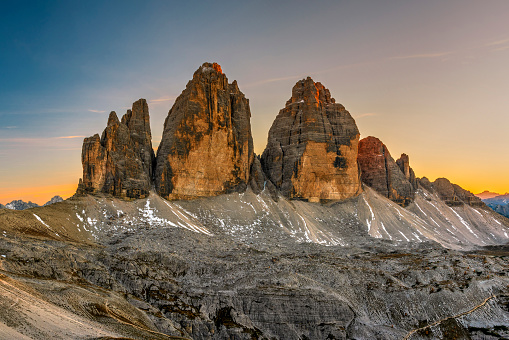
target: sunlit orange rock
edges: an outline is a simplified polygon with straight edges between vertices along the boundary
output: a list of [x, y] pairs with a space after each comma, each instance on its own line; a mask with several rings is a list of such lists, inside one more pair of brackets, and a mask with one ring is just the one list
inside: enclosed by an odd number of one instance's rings
[[239, 89], [236, 81], [230, 84], [218, 64], [204, 63], [195, 73], [186, 88], [176, 100], [165, 121], [163, 135], [157, 154], [157, 162], [154, 179], [157, 192], [163, 197], [169, 199], [188, 199], [211, 196], [237, 191], [244, 191], [247, 186], [253, 158], [253, 143], [251, 134], [249, 101]]
[[268, 143], [261, 159], [264, 170], [268, 177], [285, 197], [304, 199], [311, 201], [344, 199], [357, 195], [362, 191], [357, 160], [357, 150], [359, 138], [359, 132], [354, 120], [346, 109], [340, 104], [335, 103], [328, 90], [320, 83], [316, 83], [309, 77], [298, 82], [292, 89], [292, 96], [277, 116], [269, 132]]
[[406, 206], [413, 200], [415, 190], [404, 172], [407, 166], [408, 178], [412, 178], [408, 162], [408, 158], [402, 157], [400, 163], [404, 170], [402, 171], [390, 154], [386, 146], [377, 138], [370, 136], [359, 141], [358, 155], [358, 159], [361, 170], [362, 181], [382, 195], [401, 205]]
[[148, 195], [152, 185], [152, 170], [155, 157], [152, 148], [148, 106], [145, 99], [141, 99], [133, 104], [132, 110], [128, 110], [120, 122], [115, 112], [111, 112], [108, 121], [107, 126], [100, 138], [98, 134], [84, 139], [82, 151], [83, 179], [79, 183], [78, 194], [92, 193], [90, 194], [104, 193], [123, 198], [142, 198]]

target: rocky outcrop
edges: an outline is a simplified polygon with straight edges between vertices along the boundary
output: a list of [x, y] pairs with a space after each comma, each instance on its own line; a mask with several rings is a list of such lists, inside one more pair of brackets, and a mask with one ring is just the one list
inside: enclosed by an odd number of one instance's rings
[[472, 193], [462, 188], [458, 185], [451, 183], [448, 179], [444, 178], [437, 178], [434, 182], [430, 183], [428, 179], [425, 177], [419, 180], [419, 184], [429, 191], [437, 193], [442, 200], [449, 206], [459, 206], [465, 204], [476, 207], [486, 207], [482, 200], [476, 196]]
[[297, 82], [292, 91], [292, 96], [277, 116], [269, 132], [267, 146], [262, 155], [261, 162], [268, 177], [284, 196], [291, 198], [306, 199], [311, 201], [344, 199], [357, 195], [362, 191], [361, 187], [357, 162], [357, 149], [359, 138], [359, 132], [354, 120], [344, 106], [335, 102], [330, 93], [321, 83], [316, 83], [309, 77]]
[[187, 199], [217, 195], [246, 189], [254, 156], [250, 122], [250, 114], [249, 101], [239, 89], [236, 81], [230, 84], [218, 63], [204, 63], [195, 73], [186, 88], [176, 100], [165, 121], [162, 139], [157, 152], [157, 163], [154, 176], [156, 191], [163, 197], [169, 199]]
[[46, 206], [56, 203], [62, 202], [63, 200], [63, 198], [57, 195], [53, 197], [50, 200], [44, 204], [44, 206]]
[[396, 159], [396, 163], [405, 176], [405, 177], [411, 184], [414, 190], [417, 188], [417, 183], [415, 174], [412, 168], [410, 167], [409, 162], [409, 157], [407, 154], [403, 153], [397, 161]]
[[78, 187], [78, 193], [104, 193], [123, 198], [142, 198], [148, 195], [152, 185], [152, 172], [154, 160], [154, 153], [152, 148], [148, 106], [145, 99], [141, 99], [133, 104], [132, 109], [127, 111], [120, 122], [115, 112], [111, 112], [108, 121], [107, 126], [100, 138], [98, 134], [84, 139], [82, 154], [83, 178]]
[[[412, 201], [414, 194], [414, 190], [410, 181], [413, 171], [411, 173], [408, 163], [408, 157], [401, 157], [400, 162], [404, 170], [402, 171], [391, 156], [387, 148], [378, 138], [370, 136], [363, 139], [359, 142], [358, 159], [362, 174], [362, 182], [373, 188], [382, 195], [403, 206], [407, 206]], [[404, 171], [408, 166], [408, 180]]]
[[4, 206], [4, 208], [10, 209], [13, 210], [23, 210], [32, 208], [37, 207], [39, 207], [39, 205], [30, 201], [29, 202], [25, 202], [22, 200], [14, 200]]

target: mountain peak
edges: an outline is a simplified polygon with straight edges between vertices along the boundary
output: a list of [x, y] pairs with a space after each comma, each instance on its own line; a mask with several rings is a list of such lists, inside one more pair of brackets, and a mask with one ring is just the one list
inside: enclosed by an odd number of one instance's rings
[[357, 195], [362, 191], [359, 179], [359, 172], [357, 164], [357, 146], [359, 138], [359, 132], [354, 120], [346, 109], [341, 104], [336, 104], [329, 91], [320, 83], [316, 83], [309, 77], [297, 82], [292, 90], [292, 96], [286, 103], [285, 107], [281, 109], [269, 131], [268, 144], [262, 156], [262, 165], [269, 178], [285, 197], [305, 199], [312, 201], [344, 199]]

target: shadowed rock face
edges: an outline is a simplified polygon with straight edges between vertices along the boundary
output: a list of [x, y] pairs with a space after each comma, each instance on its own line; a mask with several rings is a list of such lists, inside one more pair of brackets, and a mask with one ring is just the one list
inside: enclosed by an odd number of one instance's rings
[[346, 109], [340, 104], [335, 103], [328, 90], [320, 83], [316, 83], [309, 77], [298, 82], [293, 88], [291, 97], [276, 118], [269, 132], [267, 146], [261, 158], [262, 165], [268, 177], [285, 197], [307, 199], [314, 202], [322, 199], [345, 199], [359, 194], [361, 190], [357, 160], [357, 146], [359, 139], [359, 132], [354, 120]]
[[[403, 157], [398, 160], [403, 168], [403, 172], [391, 156], [386, 146], [377, 138], [370, 136], [363, 139], [359, 142], [358, 159], [362, 173], [361, 177], [363, 182], [374, 189], [382, 195], [401, 205], [406, 206], [411, 202], [414, 194], [414, 190], [410, 181], [413, 173], [408, 164], [408, 157]], [[408, 179], [404, 171], [405, 171], [408, 166]]]
[[417, 183], [415, 174], [412, 168], [410, 167], [409, 162], [409, 157], [407, 154], [403, 153], [397, 161], [396, 159], [396, 163], [405, 176], [405, 177], [411, 184], [414, 190], [417, 188]]
[[247, 186], [254, 155], [251, 131], [249, 102], [238, 88], [235, 80], [231, 85], [218, 64], [204, 63], [195, 73], [186, 88], [176, 100], [165, 121], [163, 135], [157, 154], [157, 163], [155, 171], [155, 183], [157, 192], [163, 197], [169, 199], [187, 199], [211, 196], [237, 191], [244, 191]]
[[141, 198], [147, 196], [150, 190], [154, 158], [154, 153], [152, 147], [148, 107], [145, 99], [141, 99], [133, 104], [132, 109], [127, 111], [120, 122], [115, 112], [111, 112], [108, 120], [108, 124], [101, 137], [97, 134], [84, 140], [82, 151], [83, 179], [80, 183], [77, 193], [104, 193], [123, 198]]

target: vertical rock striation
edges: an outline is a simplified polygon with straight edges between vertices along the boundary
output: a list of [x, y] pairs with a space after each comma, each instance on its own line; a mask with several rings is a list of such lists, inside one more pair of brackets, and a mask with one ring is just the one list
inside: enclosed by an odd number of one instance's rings
[[407, 154], [403, 153], [397, 161], [396, 159], [396, 163], [405, 176], [405, 177], [411, 184], [414, 190], [417, 189], [417, 183], [415, 174], [412, 168], [410, 167], [409, 162], [409, 157]]
[[361, 189], [357, 159], [357, 149], [359, 138], [359, 132], [354, 120], [346, 109], [340, 104], [335, 103], [328, 90], [320, 83], [316, 83], [309, 77], [296, 83], [292, 90], [292, 96], [277, 116], [269, 132], [267, 146], [262, 155], [261, 162], [267, 176], [283, 195], [290, 198], [306, 199], [310, 201], [344, 199], [360, 194]]
[[239, 89], [236, 81], [230, 84], [218, 63], [204, 63], [194, 74], [192, 80], [188, 82], [187, 87], [176, 100], [165, 121], [162, 139], [157, 152], [157, 160], [154, 179], [157, 192], [163, 197], [169, 199], [187, 199], [212, 196], [235, 191], [244, 191], [247, 186], [254, 156], [250, 122], [249, 101]]
[[[384, 196], [403, 206], [407, 205], [412, 201], [414, 194], [414, 189], [409, 180], [412, 176], [413, 172], [409, 166], [408, 161], [408, 157], [402, 157], [399, 161], [404, 170], [402, 171], [391, 156], [386, 146], [377, 138], [370, 136], [359, 141], [358, 158], [359, 164], [362, 173], [361, 177], [363, 182], [374, 189], [379, 193]], [[408, 180], [404, 171], [408, 166]]]
[[78, 188], [78, 193], [104, 193], [123, 198], [141, 198], [148, 195], [152, 185], [152, 170], [155, 157], [152, 147], [148, 107], [145, 99], [141, 99], [133, 104], [132, 109], [127, 111], [120, 122], [115, 112], [111, 112], [109, 116], [107, 126], [100, 138], [98, 134], [84, 139], [82, 154], [83, 177]]

